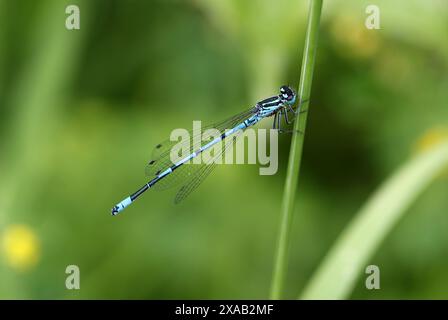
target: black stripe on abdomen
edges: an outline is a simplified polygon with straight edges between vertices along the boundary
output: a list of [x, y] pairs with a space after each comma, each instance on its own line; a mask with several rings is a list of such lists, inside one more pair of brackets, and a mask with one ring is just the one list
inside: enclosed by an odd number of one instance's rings
[[137, 191], [130, 196], [131, 200], [132, 201], [133, 201], [144, 192], [149, 188], [148, 184], [145, 185]]
[[181, 163], [179, 164], [175, 164], [170, 167], [172, 171], [172, 172], [184, 164], [185, 163]]

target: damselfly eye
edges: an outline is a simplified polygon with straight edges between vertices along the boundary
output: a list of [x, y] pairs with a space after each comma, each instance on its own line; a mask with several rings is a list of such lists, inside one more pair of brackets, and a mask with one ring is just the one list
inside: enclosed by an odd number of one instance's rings
[[285, 85], [284, 85], [280, 87], [280, 94], [281, 98], [286, 100], [289, 101], [293, 100], [294, 98], [294, 93], [292, 89]]

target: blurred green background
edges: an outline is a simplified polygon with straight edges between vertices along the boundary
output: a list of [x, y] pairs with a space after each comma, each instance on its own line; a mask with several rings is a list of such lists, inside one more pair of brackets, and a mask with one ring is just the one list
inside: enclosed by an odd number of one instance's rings
[[[192, 0], [188, 1], [100, 0], [0, 0], [0, 298], [237, 298], [268, 298], [290, 139], [290, 135], [280, 135], [280, 171], [274, 176], [259, 176], [257, 165], [221, 166], [183, 204], [173, 205], [175, 190], [147, 193], [121, 216], [111, 217], [109, 208], [147, 181], [143, 169], [154, 145], [167, 137], [173, 128], [190, 127], [192, 119], [213, 122], [246, 109], [257, 100], [277, 92], [280, 84], [298, 85], [308, 2], [304, 0]], [[448, 134], [448, 3], [443, 0], [354, 1], [325, 0], [301, 175], [296, 202], [286, 297], [295, 298], [352, 216], [379, 184], [408, 158]], [[361, 275], [352, 298], [448, 298], [448, 173], [439, 177], [407, 213], [369, 262], [381, 268], [381, 289], [369, 291], [364, 288], [365, 275]], [[65, 28], [65, 7], [71, 3], [80, 6], [82, 29], [70, 31]], [[65, 289], [66, 265], [77, 264], [81, 271], [81, 291]], [[367, 30], [364, 25], [368, 4], [377, 4], [381, 11], [381, 30]], [[269, 128], [269, 121], [259, 126]]]

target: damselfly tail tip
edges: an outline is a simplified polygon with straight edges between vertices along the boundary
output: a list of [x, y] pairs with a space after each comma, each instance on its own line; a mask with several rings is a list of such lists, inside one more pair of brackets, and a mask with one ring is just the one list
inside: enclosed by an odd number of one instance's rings
[[119, 212], [119, 208], [118, 206], [114, 206], [111, 211], [111, 215], [114, 216], [116, 216]]
[[118, 214], [125, 209], [128, 205], [132, 203], [132, 200], [130, 196], [128, 197], [113, 207], [111, 211], [111, 214], [114, 216]]

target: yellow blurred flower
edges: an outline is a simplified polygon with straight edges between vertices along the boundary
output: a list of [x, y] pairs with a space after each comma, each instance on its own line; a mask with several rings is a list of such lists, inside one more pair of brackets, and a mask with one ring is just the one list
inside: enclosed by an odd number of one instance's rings
[[380, 44], [379, 30], [370, 30], [366, 28], [362, 20], [358, 19], [351, 15], [339, 15], [332, 22], [331, 32], [334, 38], [338, 43], [337, 47], [342, 55], [364, 59], [372, 57], [377, 53], [380, 48]]
[[448, 128], [446, 127], [434, 127], [426, 132], [425, 134], [418, 139], [415, 145], [415, 148], [416, 152], [424, 152], [438, 144], [444, 142], [448, 142]]
[[[424, 152], [428, 150], [441, 143], [448, 143], [448, 127], [434, 127], [426, 132], [426, 133], [419, 138], [415, 144], [414, 149], [416, 153]], [[448, 176], [448, 167], [442, 171], [439, 177], [447, 178]]]
[[8, 265], [12, 268], [19, 271], [25, 271], [30, 269], [36, 265], [39, 259], [40, 253], [40, 248], [39, 241], [34, 231], [26, 225], [11, 225], [6, 228], [2, 237], [2, 244], [3, 254]]

